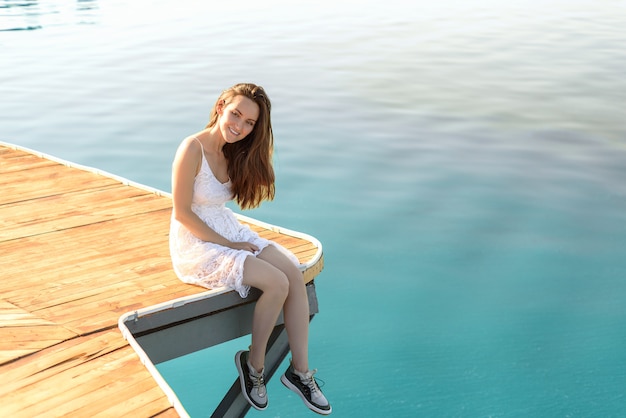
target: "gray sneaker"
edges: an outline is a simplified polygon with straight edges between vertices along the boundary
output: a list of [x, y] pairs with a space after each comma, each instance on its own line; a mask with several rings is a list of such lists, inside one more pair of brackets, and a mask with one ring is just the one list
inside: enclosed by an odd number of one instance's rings
[[303, 374], [295, 370], [291, 363], [287, 370], [281, 377], [281, 382], [288, 388], [299, 395], [309, 409], [319, 414], [326, 415], [332, 413], [332, 408], [328, 401], [317, 384], [313, 376], [317, 370], [309, 371]]
[[267, 408], [268, 402], [267, 394], [263, 374], [264, 370], [258, 372], [252, 367], [248, 361], [249, 355], [249, 351], [243, 351], [236, 352], [235, 361], [237, 369], [238, 370], [242, 393], [251, 406], [258, 410], [264, 410]]

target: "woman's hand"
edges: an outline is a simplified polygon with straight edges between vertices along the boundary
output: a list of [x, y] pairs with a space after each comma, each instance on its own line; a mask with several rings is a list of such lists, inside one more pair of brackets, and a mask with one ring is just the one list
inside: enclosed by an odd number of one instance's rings
[[239, 250], [243, 250], [248, 251], [254, 253], [258, 251], [258, 247], [255, 245], [249, 242], [232, 242], [229, 246], [234, 249]]

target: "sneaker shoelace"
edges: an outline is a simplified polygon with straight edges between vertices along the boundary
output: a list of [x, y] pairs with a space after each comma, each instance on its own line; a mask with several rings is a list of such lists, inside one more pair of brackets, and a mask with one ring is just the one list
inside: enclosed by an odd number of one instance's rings
[[260, 397], [264, 397], [266, 394], [266, 388], [265, 386], [263, 374], [256, 375], [250, 372], [249, 376], [251, 379], [253, 384], [253, 388], [257, 388], [257, 392]]
[[317, 368], [313, 370], [308, 372], [304, 375], [304, 379], [301, 379], [301, 382], [309, 388], [312, 394], [318, 391], [319, 387], [314, 377], [312, 376], [317, 372]]

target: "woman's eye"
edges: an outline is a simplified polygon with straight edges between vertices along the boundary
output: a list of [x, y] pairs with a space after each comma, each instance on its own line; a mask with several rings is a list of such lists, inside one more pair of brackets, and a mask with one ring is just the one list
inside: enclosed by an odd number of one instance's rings
[[249, 121], [247, 122], [249, 126], [253, 127], [254, 126], [254, 122]]

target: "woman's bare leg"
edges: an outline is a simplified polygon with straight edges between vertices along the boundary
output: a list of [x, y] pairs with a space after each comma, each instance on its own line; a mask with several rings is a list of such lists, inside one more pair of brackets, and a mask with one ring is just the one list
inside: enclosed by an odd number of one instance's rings
[[267, 262], [282, 272], [288, 280], [289, 287], [288, 294], [283, 307], [283, 315], [292, 357], [293, 366], [297, 371], [305, 372], [309, 370], [308, 357], [309, 313], [309, 309], [308, 298], [302, 274], [300, 270], [280, 251], [275, 247], [269, 244], [258, 256], [258, 258]]
[[288, 295], [290, 288], [289, 282], [285, 274], [271, 264], [261, 259], [250, 256], [246, 258], [244, 265], [243, 283], [258, 289], [263, 292], [256, 304], [254, 312], [252, 328], [252, 345], [250, 349], [249, 362], [260, 373], [264, 367], [266, 347], [272, 331], [276, 324], [278, 317]]

